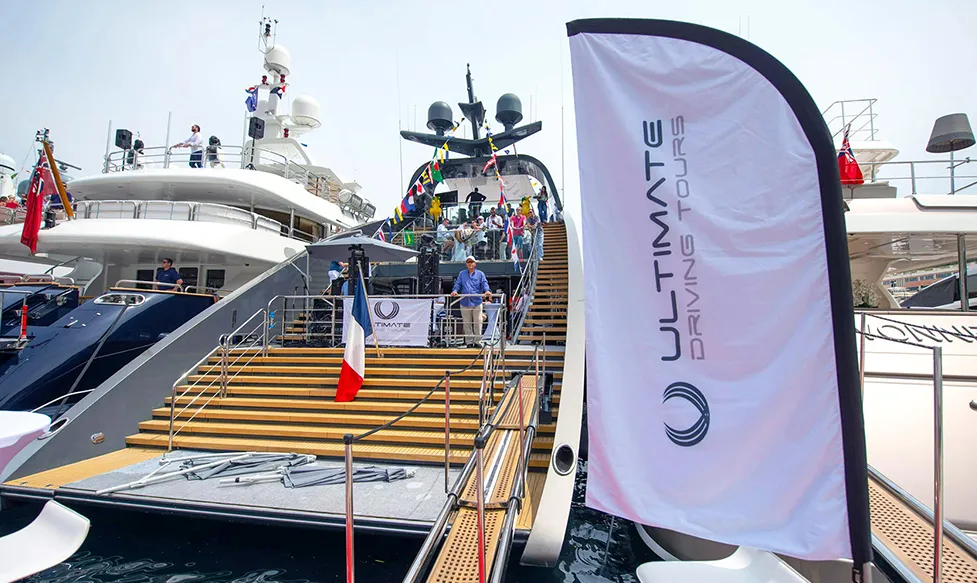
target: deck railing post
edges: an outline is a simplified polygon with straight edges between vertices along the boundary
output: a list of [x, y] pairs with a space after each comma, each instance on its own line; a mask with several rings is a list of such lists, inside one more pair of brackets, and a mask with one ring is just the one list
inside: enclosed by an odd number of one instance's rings
[[520, 375], [518, 380], [517, 391], [517, 397], [519, 402], [518, 406], [519, 422], [519, 441], [520, 453], [525, 449], [524, 405], [523, 400], [523, 375]]
[[168, 452], [172, 452], [173, 446], [173, 433], [175, 413], [176, 387], [178, 385], [174, 383], [171, 393], [170, 415], [168, 445]]
[[478, 577], [479, 583], [486, 583], [486, 563], [485, 542], [484, 487], [483, 451], [485, 444], [485, 438], [480, 435], [475, 438], [476, 468], [476, 490], [477, 512], [477, 534], [478, 552], [477, 550]]
[[345, 458], [345, 499], [346, 523], [345, 527], [346, 539], [346, 579], [347, 583], [354, 583], [354, 553], [353, 530], [353, 501], [352, 454], [353, 434], [344, 434]]
[[221, 344], [221, 361], [220, 384], [220, 394], [221, 398], [226, 398], [228, 380], [229, 364], [228, 346], [229, 338], [225, 337], [224, 341]]
[[942, 405], [943, 393], [942, 346], [933, 346], [934, 395], [934, 552], [933, 579], [934, 583], [941, 583], [943, 532], [943, 409]]
[[444, 475], [445, 485], [445, 493], [449, 493], [449, 474], [450, 452], [450, 379], [451, 375], [450, 370], [445, 372], [445, 445], [444, 449], [445, 453], [444, 457], [445, 461]]
[[262, 346], [262, 356], [267, 358], [268, 352], [269, 333], [270, 321], [269, 314], [271, 313], [270, 308], [265, 310], [263, 317]]
[[543, 336], [543, 343], [541, 349], [541, 377], [538, 377], [537, 384], [537, 393], [540, 388], [539, 382], [543, 382], [543, 387], [545, 390], [546, 364], [546, 334], [544, 331]]

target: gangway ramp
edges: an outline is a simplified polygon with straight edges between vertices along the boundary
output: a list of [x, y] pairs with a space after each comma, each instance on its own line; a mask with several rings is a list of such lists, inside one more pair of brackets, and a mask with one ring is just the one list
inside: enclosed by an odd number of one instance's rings
[[[503, 396], [492, 419], [479, 431], [474, 452], [460, 480], [459, 495], [450, 496], [443, 513], [448, 519], [435, 524], [404, 581], [419, 581], [439, 540], [444, 539], [425, 580], [431, 583], [459, 583], [488, 581], [496, 571], [504, 570], [520, 510], [528, 501], [526, 483], [528, 454], [536, 433], [539, 395], [537, 377], [526, 374], [514, 380]], [[449, 527], [450, 531], [445, 538], [444, 532]], [[479, 483], [482, 495], [479, 501]]]

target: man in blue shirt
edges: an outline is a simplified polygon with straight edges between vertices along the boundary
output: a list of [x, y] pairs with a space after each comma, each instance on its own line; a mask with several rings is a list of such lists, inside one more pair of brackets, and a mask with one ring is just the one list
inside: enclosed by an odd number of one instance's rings
[[157, 269], [155, 281], [164, 284], [175, 284], [175, 285], [153, 286], [168, 291], [177, 291], [181, 288], [174, 286], [182, 286], [183, 282], [178, 271], [172, 267], [172, 258], [162, 258], [161, 267]]
[[462, 295], [466, 296], [460, 300], [465, 340], [468, 347], [477, 346], [482, 334], [482, 296], [487, 301], [491, 301], [491, 292], [485, 274], [476, 268], [476, 259], [470, 255], [466, 259], [466, 270], [461, 271], [455, 281], [451, 295], [455, 297]]

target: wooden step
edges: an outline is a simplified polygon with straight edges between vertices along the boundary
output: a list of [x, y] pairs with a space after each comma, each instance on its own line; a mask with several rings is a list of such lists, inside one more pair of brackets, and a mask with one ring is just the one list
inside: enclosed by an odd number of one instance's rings
[[[436, 367], [443, 372], [447, 370], [456, 371], [470, 364], [470, 359], [438, 358], [424, 359], [368, 356], [365, 360], [366, 367], [371, 370], [375, 367], [397, 367], [408, 366], [417, 368]], [[340, 354], [333, 356], [317, 356], [311, 355], [254, 357], [250, 364], [254, 366], [271, 365], [293, 365], [297, 366], [330, 365], [341, 366], [344, 357]], [[507, 359], [519, 362], [529, 362], [533, 359], [531, 354], [510, 353]], [[214, 356], [209, 361], [210, 365], [220, 363], [220, 356]], [[482, 362], [480, 361], [471, 368], [481, 371]], [[548, 355], [548, 357], [562, 359], [562, 355]]]
[[[245, 366], [232, 365], [228, 367], [228, 374], [249, 375], [312, 375], [339, 376], [341, 369], [341, 363], [319, 366], [307, 366], [298, 364], [290, 366], [278, 366], [270, 364], [255, 366], [253, 364]], [[394, 378], [402, 377], [423, 378], [430, 378], [435, 382], [445, 376], [445, 370], [439, 367], [426, 369], [402, 367], [394, 368], [367, 365], [366, 369], [372, 376]], [[476, 378], [481, 379], [483, 374], [482, 365], [468, 370], [451, 373], [453, 378]]]
[[[286, 425], [195, 421], [187, 423], [180, 422], [176, 425], [180, 435], [207, 435], [304, 439], [326, 441], [342, 441], [345, 434], [350, 433], [350, 428], [336, 428], [311, 425]], [[439, 430], [412, 430], [395, 427], [378, 431], [360, 442], [430, 445], [443, 447], [445, 440], [443, 424]], [[452, 428], [451, 439], [452, 447], [473, 447], [475, 432]], [[149, 420], [139, 424], [140, 431], [169, 434], [169, 422], [162, 420]], [[533, 450], [552, 450], [553, 436], [539, 436], [534, 440]]]
[[[335, 386], [338, 381], [338, 375], [328, 376], [287, 376], [283, 375], [275, 376], [239, 375], [228, 380], [228, 386], [253, 385], [261, 384], [270, 385], [312, 385], [313, 389], [324, 387]], [[437, 383], [429, 379], [407, 378], [392, 378], [376, 377], [368, 375], [364, 380], [363, 386], [367, 388], [372, 387], [414, 387], [429, 390]], [[205, 375], [189, 375], [187, 384], [201, 384], [206, 385], [212, 382], [217, 383], [219, 379], [218, 375], [212, 374]], [[464, 379], [452, 380], [452, 388], [471, 388], [478, 389], [481, 385], [481, 378], [473, 379]], [[497, 379], [497, 386], [504, 385], [504, 379]], [[186, 385], [180, 385], [176, 391], [181, 391]]]
[[[411, 408], [417, 401], [389, 402], [359, 400], [339, 403], [328, 399], [247, 398], [239, 397], [228, 397], [226, 398], [214, 398], [207, 407], [222, 407], [246, 409], [298, 410], [309, 411], [346, 411], [352, 413], [384, 413], [401, 414]], [[414, 409], [417, 414], [441, 415], [443, 421], [444, 409], [444, 402], [429, 401]], [[474, 404], [452, 404], [452, 414], [478, 416], [478, 407]], [[177, 397], [176, 403], [177, 407], [189, 406], [193, 400], [192, 396]], [[164, 403], [168, 406], [172, 397], [165, 397]], [[199, 405], [204, 401], [200, 398], [192, 404]]]
[[[290, 452], [336, 458], [342, 458], [345, 451], [343, 443], [320, 442], [300, 440], [216, 437], [177, 434], [173, 439], [175, 448], [214, 451], [235, 451]], [[444, 448], [419, 446], [376, 444], [364, 442], [356, 442], [353, 447], [354, 464], [364, 460], [385, 461], [408, 461], [421, 463], [444, 464]], [[129, 446], [167, 448], [168, 435], [143, 433], [127, 437], [126, 442]], [[454, 464], [465, 464], [471, 454], [468, 447], [452, 448], [450, 462]], [[547, 468], [550, 454], [533, 453], [530, 457], [530, 468]]]
[[[226, 422], [287, 423], [314, 424], [318, 426], [350, 427], [358, 427], [364, 430], [380, 426], [396, 418], [395, 415], [347, 414], [297, 412], [266, 410], [200, 408], [192, 407], [184, 411], [177, 411], [176, 419], [212, 420]], [[409, 415], [396, 423], [393, 427], [413, 429], [444, 429], [444, 418], [440, 417]], [[456, 417], [452, 414], [451, 423], [452, 430], [465, 430], [474, 432], [478, 427], [477, 417]], [[157, 408], [152, 411], [152, 418], [164, 420], [169, 424], [170, 408]], [[539, 426], [538, 434], [554, 434], [556, 422]]]
[[[260, 396], [294, 398], [333, 399], [338, 391], [334, 388], [311, 389], [284, 387], [254, 387], [228, 386], [227, 395], [231, 397], [256, 397]], [[395, 401], [406, 400], [413, 403], [418, 401], [428, 392], [410, 390], [404, 391], [362, 388], [357, 394], [357, 400], [372, 401]], [[478, 403], [479, 390], [457, 390], [452, 387], [451, 396], [452, 403]], [[177, 393], [181, 395], [213, 395], [219, 391], [219, 387], [192, 387]], [[444, 391], [435, 391], [427, 402], [444, 402]], [[558, 392], [554, 390], [553, 403], [559, 402]], [[497, 390], [495, 394], [495, 402], [499, 399], [501, 391]]]

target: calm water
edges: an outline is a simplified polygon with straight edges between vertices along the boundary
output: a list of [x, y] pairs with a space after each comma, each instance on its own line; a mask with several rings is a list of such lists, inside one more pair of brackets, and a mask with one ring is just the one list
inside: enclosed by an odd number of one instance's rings
[[[87, 507], [80, 510], [93, 522], [90, 534], [81, 550], [67, 562], [27, 579], [32, 583], [210, 583], [302, 583], [343, 581], [345, 569], [343, 536], [334, 532], [233, 524], [142, 514], [119, 513]], [[555, 568], [545, 569], [518, 566], [517, 557], [511, 561], [505, 580], [509, 583], [548, 582], [637, 582], [634, 573], [640, 559], [648, 560], [638, 541], [632, 549], [633, 525], [583, 506], [586, 465], [583, 461], [578, 468], [575, 496], [561, 559]], [[356, 539], [356, 580], [363, 582], [401, 582], [420, 545], [421, 540], [358, 535]], [[35, 517], [40, 507], [18, 507], [0, 512], [0, 535], [18, 529]]]

